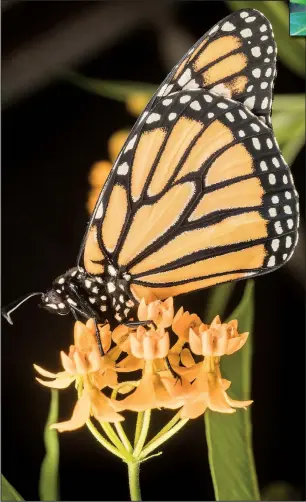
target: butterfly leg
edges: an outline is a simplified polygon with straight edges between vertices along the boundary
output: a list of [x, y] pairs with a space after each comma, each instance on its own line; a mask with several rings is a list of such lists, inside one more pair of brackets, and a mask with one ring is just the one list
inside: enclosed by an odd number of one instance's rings
[[131, 327], [144, 326], [148, 326], [153, 323], [154, 329], [157, 329], [157, 327], [153, 320], [145, 320], [143, 321], [123, 321], [122, 324], [124, 324], [126, 326]]
[[176, 381], [175, 385], [176, 384], [178, 380], [179, 380], [182, 385], [182, 378], [179, 374], [174, 371], [170, 363], [168, 356], [166, 356], [165, 359], [166, 364], [168, 369], [173, 377], [174, 377]]

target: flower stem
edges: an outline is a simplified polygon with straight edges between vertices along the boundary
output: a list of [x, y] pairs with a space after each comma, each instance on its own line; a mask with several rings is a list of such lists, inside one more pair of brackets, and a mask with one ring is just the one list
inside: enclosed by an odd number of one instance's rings
[[125, 461], [129, 462], [131, 461], [133, 457], [125, 447], [125, 445], [121, 442], [119, 438], [113, 429], [110, 423], [104, 422], [100, 422], [101, 426], [106, 434], [110, 440], [125, 458]]
[[135, 433], [134, 444], [134, 448], [137, 445], [142, 428], [143, 419], [144, 415], [144, 412], [138, 412], [137, 417]]
[[120, 422], [117, 422], [114, 424], [118, 435], [122, 443], [127, 451], [132, 452], [133, 450], [132, 446]]
[[146, 447], [150, 446], [150, 445], [162, 436], [167, 432], [179, 421], [180, 417], [180, 410], [161, 430], [147, 443]]
[[104, 438], [99, 432], [90, 420], [87, 420], [86, 424], [88, 428], [93, 435], [101, 445], [107, 449], [109, 451], [123, 460], [126, 461], [126, 458], [123, 453], [122, 453]]
[[128, 473], [129, 483], [130, 497], [131, 501], [141, 501], [141, 496], [139, 480], [139, 475], [140, 463], [138, 462], [129, 462], [128, 465]]
[[141, 429], [141, 431], [139, 435], [139, 438], [135, 447], [133, 454], [133, 455], [137, 459], [140, 454], [144, 445], [148, 432], [150, 423], [151, 411], [152, 410], [146, 410], [144, 413]]
[[171, 429], [154, 441], [151, 441], [151, 444], [147, 446], [142, 451], [138, 458], [141, 460], [147, 456], [150, 453], [171, 437], [183, 427], [188, 421], [188, 419], [182, 419]]

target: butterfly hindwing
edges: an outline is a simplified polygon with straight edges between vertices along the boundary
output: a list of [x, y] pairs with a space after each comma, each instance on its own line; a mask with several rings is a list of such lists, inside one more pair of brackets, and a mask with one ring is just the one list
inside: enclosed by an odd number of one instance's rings
[[264, 273], [283, 265], [289, 258], [296, 242], [297, 216], [297, 198], [289, 168], [281, 155], [272, 131], [251, 112], [239, 103], [202, 90], [177, 92], [161, 101], [151, 111], [154, 120], [147, 119], [139, 135], [123, 151], [112, 188], [105, 196], [104, 214], [97, 226], [103, 248], [117, 267], [125, 270], [131, 275], [132, 289], [137, 299], [141, 286], [163, 298], [226, 281]]

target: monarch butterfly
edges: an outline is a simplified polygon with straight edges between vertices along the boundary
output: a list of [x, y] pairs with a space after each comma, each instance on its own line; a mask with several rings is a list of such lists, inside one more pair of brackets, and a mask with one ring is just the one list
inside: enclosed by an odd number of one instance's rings
[[[218, 23], [197, 42], [173, 69], [154, 95], [137, 121], [120, 153], [100, 194], [83, 240], [76, 267], [55, 279], [52, 289], [42, 295], [41, 306], [52, 312], [64, 315], [72, 312], [75, 317], [79, 314], [103, 323], [108, 320], [129, 324], [140, 298], [148, 299], [152, 292], [159, 300], [226, 282], [264, 274], [280, 267], [290, 259], [298, 238], [298, 198], [290, 170], [281, 154], [272, 130], [271, 115], [277, 51], [271, 24], [258, 10], [244, 9], [231, 14]], [[8, 321], [15, 307], [3, 312]]]

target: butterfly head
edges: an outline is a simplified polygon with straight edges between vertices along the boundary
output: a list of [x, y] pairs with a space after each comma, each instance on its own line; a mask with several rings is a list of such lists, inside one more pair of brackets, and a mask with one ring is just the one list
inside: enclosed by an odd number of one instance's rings
[[51, 289], [44, 294], [43, 293], [39, 307], [43, 308], [50, 312], [62, 315], [66, 315], [70, 313], [71, 309], [67, 301], [63, 292], [58, 290], [57, 292], [55, 289]]

